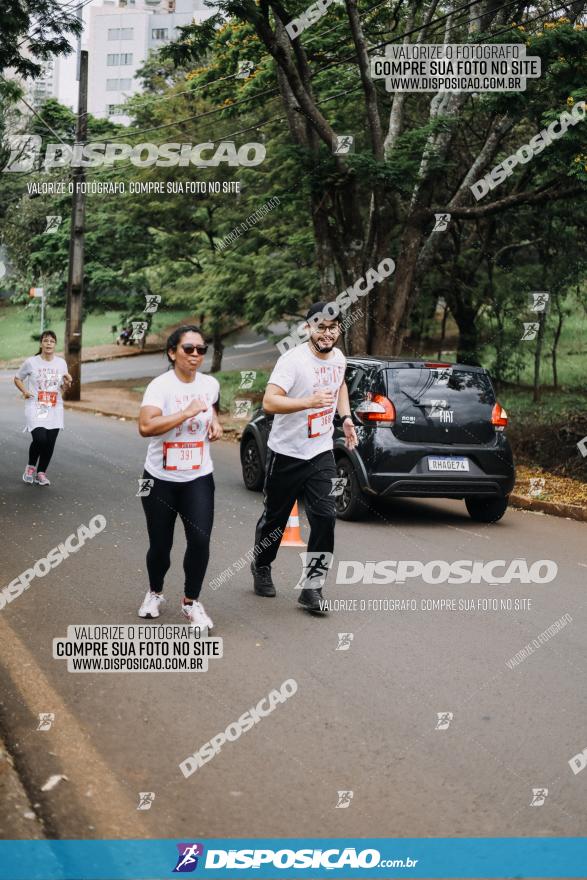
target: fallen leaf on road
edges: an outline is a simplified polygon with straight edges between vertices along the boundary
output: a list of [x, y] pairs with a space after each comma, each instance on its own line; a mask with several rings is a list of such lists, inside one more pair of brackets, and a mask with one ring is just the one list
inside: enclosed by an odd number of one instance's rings
[[61, 780], [68, 781], [68, 779], [65, 775], [61, 774], [56, 774], [49, 777], [45, 784], [41, 787], [41, 791], [45, 792], [51, 790], [57, 786]]

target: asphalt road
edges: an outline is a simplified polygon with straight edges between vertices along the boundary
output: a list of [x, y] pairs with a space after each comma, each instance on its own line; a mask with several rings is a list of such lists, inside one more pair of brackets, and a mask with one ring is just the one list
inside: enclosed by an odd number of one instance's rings
[[[271, 369], [279, 354], [275, 345], [269, 338], [256, 334], [248, 328], [226, 337], [222, 365], [223, 370], [258, 369]], [[125, 379], [157, 376], [166, 369], [167, 362], [165, 353], [147, 354], [141, 356], [82, 364], [82, 383], [119, 379]], [[203, 365], [203, 371], [208, 373], [213, 355], [211, 346]], [[274, 333], [285, 332], [284, 325], [274, 325], [269, 329]]]
[[[246, 567], [214, 591], [206, 586], [202, 597], [224, 641], [224, 658], [210, 662], [208, 672], [67, 673], [64, 660], [52, 659], [52, 639], [65, 636], [67, 625], [137, 624], [136, 611], [145, 590], [146, 530], [137, 491], [146, 445], [132, 423], [69, 411], [50, 472], [51, 489], [27, 486], [21, 480], [27, 440], [22, 432], [22, 406], [7, 377], [0, 377], [0, 405], [4, 413], [0, 462], [2, 582], [7, 584], [98, 513], [107, 519], [104, 530], [0, 611], [1, 725], [30, 793], [51, 834], [67, 838], [295, 836], [325, 837], [583, 835], [587, 773], [573, 774], [568, 761], [587, 746], [586, 651], [585, 647], [587, 532], [581, 523], [511, 510], [497, 527], [472, 524], [460, 502], [397, 502], [376, 508], [365, 523], [337, 523], [337, 560], [553, 559], [559, 572], [554, 583], [503, 586], [424, 584], [419, 578], [402, 585], [329, 585], [324, 594], [333, 599], [416, 598], [418, 609], [426, 599], [531, 599], [529, 611], [338, 611], [323, 619], [310, 616], [295, 606], [300, 563], [297, 549], [283, 547], [274, 569], [279, 595], [271, 600], [255, 597]], [[262, 498], [242, 488], [236, 444], [218, 443], [214, 448], [217, 505], [209, 577], [216, 577], [250, 549]], [[297, 693], [186, 779], [178, 764], [291, 677], [297, 682]], [[178, 622], [183, 538], [179, 531], [167, 585], [168, 607], [160, 622]], [[573, 621], [513, 670], [505, 662], [567, 612]], [[151, 810], [137, 811], [138, 792], [155, 792]], [[543, 806], [530, 806], [533, 788], [549, 789]], [[50, 730], [37, 731], [40, 712], [56, 715]], [[337, 650], [338, 633], [353, 633], [350, 650]], [[337, 809], [338, 791], [353, 791], [350, 807]], [[447, 729], [437, 729], [438, 713], [454, 713]], [[47, 792], [40, 791], [51, 776], [66, 776]]]

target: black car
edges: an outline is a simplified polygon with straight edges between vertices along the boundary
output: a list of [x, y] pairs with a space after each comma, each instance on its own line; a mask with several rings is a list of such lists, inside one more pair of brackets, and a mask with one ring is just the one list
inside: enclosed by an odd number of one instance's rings
[[[340, 419], [336, 416], [334, 424], [334, 453], [343, 491], [337, 497], [337, 516], [343, 520], [357, 519], [369, 509], [369, 497], [439, 497], [463, 499], [473, 520], [488, 523], [502, 519], [516, 478], [511, 447], [504, 433], [507, 422], [506, 412], [497, 401], [488, 372], [484, 368], [461, 364], [400, 360], [362, 356], [348, 358], [346, 376], [353, 418], [359, 442], [355, 451], [345, 449]], [[268, 436], [273, 418], [259, 408], [244, 430], [241, 441], [241, 462], [245, 487], [259, 491], [263, 485]]]

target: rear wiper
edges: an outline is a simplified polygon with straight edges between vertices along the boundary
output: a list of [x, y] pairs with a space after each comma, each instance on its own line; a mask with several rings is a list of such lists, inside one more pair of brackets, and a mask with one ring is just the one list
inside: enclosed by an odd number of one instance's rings
[[415, 398], [403, 389], [400, 389], [401, 393], [402, 393], [410, 399], [415, 405], [420, 406], [421, 404], [419, 399]]

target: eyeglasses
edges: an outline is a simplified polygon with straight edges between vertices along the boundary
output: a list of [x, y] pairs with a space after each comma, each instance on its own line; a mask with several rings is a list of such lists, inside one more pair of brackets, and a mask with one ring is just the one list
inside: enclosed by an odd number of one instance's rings
[[322, 334], [327, 334], [335, 336], [339, 334], [340, 330], [339, 326], [337, 325], [330, 327], [324, 327], [319, 325], [315, 328], [315, 332]]
[[208, 350], [208, 345], [195, 345], [188, 343], [181, 345], [182, 350], [188, 355], [193, 354], [195, 350], [198, 355], [205, 355]]

